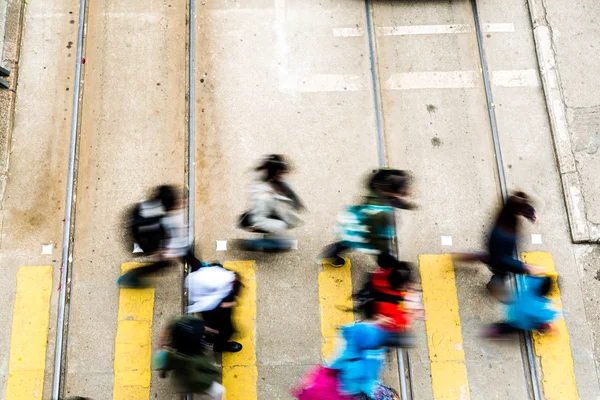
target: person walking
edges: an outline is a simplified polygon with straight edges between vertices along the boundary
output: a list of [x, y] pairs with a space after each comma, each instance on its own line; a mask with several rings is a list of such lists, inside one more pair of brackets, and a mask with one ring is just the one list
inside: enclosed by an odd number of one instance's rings
[[145, 254], [158, 256], [158, 260], [146, 265], [130, 270], [118, 278], [117, 283], [120, 287], [131, 288], [146, 287], [149, 283], [146, 278], [156, 274], [160, 271], [178, 262], [187, 262], [194, 271], [203, 265], [194, 255], [187, 233], [184, 215], [184, 210], [176, 190], [173, 186], [163, 185], [156, 188], [152, 198], [136, 205], [131, 213], [130, 228], [130, 234], [135, 242]]

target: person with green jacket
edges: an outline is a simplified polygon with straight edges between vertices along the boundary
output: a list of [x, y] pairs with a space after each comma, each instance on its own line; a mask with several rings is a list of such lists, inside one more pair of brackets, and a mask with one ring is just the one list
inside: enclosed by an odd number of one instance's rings
[[161, 335], [161, 349], [155, 355], [153, 359], [153, 367], [160, 371], [160, 377], [166, 377], [168, 372], [172, 372], [174, 383], [177, 391], [181, 393], [192, 393], [205, 394], [216, 400], [224, 399], [225, 389], [219, 382], [220, 373], [214, 361], [214, 357], [208, 353], [203, 341], [203, 336], [210, 330], [204, 326], [204, 321], [194, 316], [186, 315], [173, 318]]

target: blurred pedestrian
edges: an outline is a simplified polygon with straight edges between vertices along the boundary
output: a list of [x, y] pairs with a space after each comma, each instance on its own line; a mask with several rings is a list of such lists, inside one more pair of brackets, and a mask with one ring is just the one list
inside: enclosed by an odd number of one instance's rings
[[380, 379], [382, 370], [385, 360], [385, 348], [396, 346], [397, 341], [387, 328], [394, 326], [394, 322], [383, 316], [378, 315], [366, 321], [351, 324], [341, 327], [337, 350], [331, 358], [331, 362], [327, 362], [311, 369], [308, 373], [292, 391], [292, 395], [298, 400], [351, 400], [368, 399], [377, 400], [398, 399], [397, 393], [392, 389], [384, 385]]
[[186, 278], [186, 284], [189, 299], [188, 314], [201, 313], [206, 326], [216, 331], [216, 335], [213, 340], [215, 352], [239, 352], [242, 348], [242, 344], [229, 340], [235, 331], [232, 320], [233, 309], [236, 305], [236, 298], [239, 294], [242, 286], [238, 276], [235, 272], [226, 269], [220, 264], [205, 264], [202, 268], [190, 273]]
[[303, 203], [285, 179], [292, 169], [283, 155], [273, 154], [265, 157], [255, 169], [258, 177], [256, 182], [252, 187], [252, 193], [250, 207], [240, 218], [239, 224], [241, 228], [251, 232], [260, 233], [264, 235], [263, 239], [249, 241], [245, 243], [254, 250], [267, 250], [284, 249], [288, 247], [290, 241], [283, 238], [285, 232], [299, 225], [302, 221], [297, 214], [305, 209]]
[[146, 255], [158, 255], [158, 260], [152, 263], [131, 270], [119, 277], [117, 283], [120, 287], [135, 288], [148, 286], [148, 281], [144, 279], [178, 262], [187, 262], [193, 270], [200, 268], [202, 263], [194, 256], [190, 240], [187, 235], [184, 212], [181, 201], [174, 186], [163, 185], [156, 188], [153, 197], [149, 200], [137, 204], [131, 213], [130, 232], [133, 239]]
[[485, 329], [484, 336], [493, 339], [502, 339], [509, 338], [521, 331], [536, 331], [545, 333], [553, 330], [552, 323], [559, 315], [556, 305], [547, 297], [555, 284], [556, 276], [552, 277], [548, 276], [524, 276], [525, 284], [523, 289], [514, 294], [514, 298], [506, 302], [506, 316], [505, 321], [493, 324]]
[[220, 378], [220, 373], [213, 356], [209, 352], [203, 342], [205, 331], [204, 321], [193, 316], [180, 316], [173, 319], [162, 332], [160, 342], [160, 349], [153, 358], [153, 367], [160, 371], [160, 376], [164, 379], [171, 370], [177, 393], [192, 393], [205, 394], [216, 400], [224, 399], [225, 389], [219, 382]]
[[532, 222], [536, 222], [536, 214], [530, 198], [523, 192], [516, 192], [510, 195], [505, 204], [501, 209], [497, 217], [488, 239], [488, 254], [474, 253], [454, 253], [454, 259], [459, 261], [480, 262], [486, 263], [493, 274], [487, 285], [488, 290], [496, 297], [501, 300], [507, 296], [506, 281], [509, 273], [518, 274], [526, 274], [539, 272], [539, 268], [526, 264], [517, 258], [517, 243], [520, 232], [519, 218], [522, 217]]
[[362, 204], [349, 207], [339, 216], [337, 230], [338, 241], [326, 247], [320, 257], [320, 261], [336, 267], [343, 267], [346, 261], [342, 256], [347, 250], [356, 249], [369, 253], [378, 254], [386, 253], [391, 254], [392, 242], [395, 235], [395, 208], [413, 210], [417, 206], [409, 200], [412, 193], [412, 179], [409, 173], [405, 171], [392, 169], [378, 169], [371, 173], [366, 184], [367, 194], [364, 198]]

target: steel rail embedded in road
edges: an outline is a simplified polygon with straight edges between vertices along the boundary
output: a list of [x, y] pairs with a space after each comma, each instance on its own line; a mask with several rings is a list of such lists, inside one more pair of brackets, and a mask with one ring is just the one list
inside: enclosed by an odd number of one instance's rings
[[57, 334], [55, 346], [55, 355], [53, 376], [52, 399], [59, 400], [63, 378], [62, 370], [63, 362], [63, 353], [65, 346], [65, 332], [68, 328], [68, 318], [66, 318], [67, 298], [67, 292], [70, 292], [70, 283], [68, 279], [70, 266], [70, 256], [72, 252], [72, 218], [74, 214], [74, 201], [75, 169], [79, 120], [81, 78], [83, 46], [85, 28], [86, 0], [80, 0], [78, 26], [78, 31], [74, 85], [72, 117], [66, 197], [65, 213], [61, 267], [59, 305], [57, 325]]
[[[376, 67], [375, 42], [375, 38], [373, 33], [372, 8], [370, 0], [365, 0], [366, 21], [368, 37], [371, 78], [375, 111], [376, 126], [378, 143], [379, 166], [383, 168], [387, 166], [387, 158], [385, 152], [385, 143], [382, 119], [381, 95], [378, 82], [378, 76]], [[410, 357], [408, 351], [398, 347], [397, 352], [398, 367], [401, 395], [401, 400], [408, 400], [413, 399], [411, 378]], [[399, 245], [396, 233], [396, 227], [394, 223], [394, 230], [396, 239], [392, 250], [399, 258]]]
[[[189, 0], [188, 5], [188, 83], [187, 99], [188, 107], [188, 132], [187, 155], [187, 207], [188, 241], [191, 248], [194, 248], [195, 228], [194, 220], [195, 192], [195, 0]], [[182, 313], [185, 315], [188, 302], [187, 290], [185, 284], [186, 277], [189, 270], [189, 266], [186, 261], [182, 266], [182, 279], [181, 283], [182, 305]], [[193, 400], [193, 394], [188, 393], [182, 397], [188, 400]]]
[[[489, 115], [498, 174], [503, 201], [505, 203], [508, 197], [508, 193], [507, 188], [502, 155], [498, 132], [488, 69], [483, 42], [481, 25], [478, 12], [476, 0], [472, 0], [472, 6], [480, 59]], [[533, 342], [531, 333], [524, 333], [525, 355], [523, 362], [525, 363], [525, 358], [528, 370], [530, 382], [534, 400], [541, 400], [540, 393], [539, 382], [536, 371], [535, 356], [533, 350]], [[514, 279], [515, 289], [518, 291], [523, 289], [524, 282], [519, 276]]]

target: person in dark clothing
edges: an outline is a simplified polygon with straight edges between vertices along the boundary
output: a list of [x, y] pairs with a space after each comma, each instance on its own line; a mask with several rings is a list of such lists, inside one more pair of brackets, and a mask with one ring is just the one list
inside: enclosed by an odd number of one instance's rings
[[193, 271], [202, 267], [202, 262], [195, 257], [185, 227], [183, 207], [174, 187], [164, 185], [157, 188], [154, 195], [150, 200], [137, 204], [133, 211], [130, 226], [131, 234], [133, 238], [146, 254], [157, 254], [160, 259], [154, 262], [131, 270], [119, 277], [117, 284], [121, 287], [136, 288], [145, 286], [149, 283], [143, 279], [155, 274], [179, 261], [188, 263]]
[[349, 207], [342, 213], [338, 219], [337, 233], [338, 241], [326, 247], [320, 257], [320, 262], [326, 263], [335, 267], [341, 267], [345, 265], [345, 259], [342, 257], [343, 253], [351, 249], [357, 249], [369, 253], [379, 254], [386, 253], [391, 256], [392, 241], [395, 234], [395, 208], [412, 210], [417, 207], [408, 199], [411, 194], [412, 177], [405, 171], [390, 169], [379, 169], [372, 172], [367, 181], [366, 186], [368, 193], [364, 198], [362, 204]]
[[488, 249], [488, 254], [472, 253], [458, 253], [454, 255], [454, 259], [461, 261], [474, 262], [478, 261], [487, 264], [493, 274], [487, 286], [488, 290], [498, 298], [503, 299], [506, 295], [506, 279], [509, 273], [518, 274], [528, 274], [535, 273], [538, 269], [521, 261], [517, 257], [517, 242], [519, 234], [519, 217], [525, 218], [532, 222], [536, 222], [536, 214], [530, 198], [524, 192], [516, 192], [509, 197], [499, 213], [487, 243]]
[[154, 368], [159, 370], [161, 378], [166, 377], [168, 372], [172, 371], [176, 389], [179, 393], [201, 393], [209, 395], [214, 399], [222, 399], [225, 391], [222, 385], [218, 382], [220, 374], [212, 356], [208, 354], [204, 341], [205, 332], [209, 329], [205, 328], [205, 322], [193, 316], [178, 316], [173, 319], [162, 333], [160, 341], [160, 349], [155, 355], [153, 361]]

